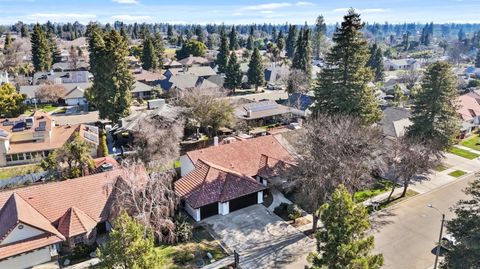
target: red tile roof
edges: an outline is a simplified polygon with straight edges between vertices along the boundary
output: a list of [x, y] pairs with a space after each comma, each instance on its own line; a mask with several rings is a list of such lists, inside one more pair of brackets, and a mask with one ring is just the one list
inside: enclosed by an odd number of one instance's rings
[[458, 106], [457, 111], [460, 115], [462, 119], [462, 120], [467, 121], [471, 120], [478, 116], [480, 116], [480, 105], [475, 98], [469, 95], [462, 95], [458, 97]]
[[68, 238], [78, 235], [86, 233], [90, 231], [97, 226], [97, 222], [96, 221], [79, 209], [75, 207], [70, 207], [67, 211], [60, 219], [58, 223], [58, 231]]
[[216, 202], [224, 202], [253, 193], [267, 189], [251, 177], [198, 159], [195, 169], [179, 180], [175, 182], [175, 190], [178, 196], [185, 200], [188, 204], [194, 208], [198, 208]]
[[256, 138], [231, 143], [188, 152], [187, 155], [194, 164], [200, 159], [219, 166], [251, 176], [258, 175], [259, 169], [259, 165], [261, 162], [261, 156], [264, 155], [277, 160], [289, 163], [295, 163], [294, 157], [286, 150], [274, 136], [264, 136]]

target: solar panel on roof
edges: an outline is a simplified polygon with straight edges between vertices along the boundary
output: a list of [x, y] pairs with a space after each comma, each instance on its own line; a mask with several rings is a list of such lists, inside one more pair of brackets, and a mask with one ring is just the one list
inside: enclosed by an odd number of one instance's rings
[[7, 137], [8, 136], [8, 132], [7, 134], [4, 130], [0, 130], [0, 137]]
[[26, 125], [24, 121], [16, 121], [13, 126], [12, 130], [13, 132], [17, 132], [25, 130]]
[[46, 122], [44, 121], [40, 121], [39, 124], [39, 126], [35, 128], [35, 131], [46, 131]]
[[273, 109], [277, 107], [279, 105], [275, 104], [263, 104], [259, 105], [250, 107], [250, 110], [253, 112], [257, 112], [267, 110]]
[[5, 120], [2, 125], [5, 126], [10, 126], [14, 125], [14, 122], [6, 120]]

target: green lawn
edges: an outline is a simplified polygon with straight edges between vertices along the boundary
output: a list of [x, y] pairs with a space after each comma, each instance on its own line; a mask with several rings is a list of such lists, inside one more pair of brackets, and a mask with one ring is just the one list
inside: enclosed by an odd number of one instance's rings
[[376, 182], [373, 188], [356, 192], [354, 196], [355, 201], [359, 203], [365, 201], [370, 198], [378, 195], [387, 191], [391, 189], [392, 184], [390, 181], [386, 180], [381, 180], [377, 182]]
[[441, 164], [439, 164], [436, 168], [435, 166], [435, 171], [440, 172], [444, 171], [451, 167], [452, 166], [447, 164], [443, 163]]
[[471, 159], [469, 160], [474, 159], [480, 156], [480, 155], [476, 154], [466, 150], [461, 149], [456, 147], [452, 147], [448, 152], [464, 158]]
[[480, 137], [477, 135], [472, 135], [472, 136], [463, 140], [460, 144], [463, 146], [476, 150], [480, 151]]
[[17, 176], [24, 175], [28, 174], [42, 171], [42, 169], [39, 165], [35, 164], [31, 164], [33, 165], [26, 165], [10, 167], [0, 168], [0, 180], [2, 179], [6, 179], [11, 178]]
[[210, 263], [206, 257], [207, 252], [211, 253], [215, 260], [219, 260], [227, 256], [226, 254], [220, 246], [218, 241], [214, 240], [203, 228], [199, 227], [199, 228], [194, 229], [194, 242], [184, 243], [171, 246], [163, 246], [157, 247], [157, 252], [159, 256], [159, 262], [157, 265], [156, 269], [169, 269], [192, 268], [196, 268], [195, 263], [196, 260], [203, 259], [206, 264]]
[[[41, 110], [47, 113], [51, 112], [57, 109], [58, 107], [51, 104], [37, 104], [37, 109]], [[33, 105], [29, 105], [24, 113], [26, 115], [31, 115], [33, 112], [35, 108], [35, 106]]]
[[458, 170], [456, 170], [448, 174], [449, 175], [453, 177], [456, 177], [457, 178], [462, 176], [466, 174], [466, 172], [464, 171]]
[[[387, 208], [407, 199], [414, 196], [420, 194], [414, 190], [408, 189], [406, 193], [405, 197], [400, 197], [400, 194], [392, 197], [390, 201], [391, 202], [382, 201], [378, 207], [377, 210], [381, 210], [382, 209]], [[372, 206], [368, 206], [367, 209], [369, 213], [370, 213], [374, 212]]]

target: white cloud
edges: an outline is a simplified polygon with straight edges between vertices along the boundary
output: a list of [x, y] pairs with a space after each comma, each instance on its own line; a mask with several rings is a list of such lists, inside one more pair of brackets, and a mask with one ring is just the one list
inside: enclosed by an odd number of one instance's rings
[[316, 5], [315, 4], [311, 2], [301, 1], [299, 3], [298, 1], [295, 5], [299, 7], [312, 6]]
[[111, 0], [114, 2], [121, 4], [139, 4], [139, 0]]
[[272, 14], [275, 12], [272, 10], [263, 10], [258, 13], [265, 14]]
[[36, 14], [31, 14], [27, 16], [31, 19], [46, 19], [53, 20], [70, 19], [68, 20], [75, 19], [83, 20], [86, 19], [92, 19], [96, 18], [96, 14], [87, 14], [67, 13], [34, 13]]
[[270, 10], [279, 9], [287, 7], [290, 7], [292, 4], [285, 2], [280, 2], [276, 3], [272, 3], [255, 5], [243, 7], [242, 10], [259, 10], [257, 11], [264, 10]]
[[115, 15], [111, 17], [112, 19], [127, 22], [142, 22], [149, 21], [153, 19], [153, 17], [145, 15]]

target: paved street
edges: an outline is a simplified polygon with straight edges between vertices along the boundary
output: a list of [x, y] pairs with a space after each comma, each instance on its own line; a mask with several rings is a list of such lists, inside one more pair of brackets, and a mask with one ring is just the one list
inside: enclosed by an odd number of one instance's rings
[[435, 257], [432, 251], [435, 247], [435, 242], [437, 241], [441, 222], [441, 216], [439, 212], [426, 206], [428, 203], [433, 205], [446, 214], [447, 219], [453, 218], [454, 214], [448, 210], [452, 206], [459, 200], [465, 197], [462, 190], [467, 187], [469, 181], [473, 180], [474, 176], [471, 174], [449, 184], [421, 195], [419, 195], [379, 213], [372, 220], [375, 229], [376, 251], [383, 253], [385, 260], [385, 264], [383, 268], [394, 269], [421, 269], [430, 268], [433, 264]]
[[224, 216], [218, 215], [206, 219], [201, 222], [211, 231], [213, 231], [214, 236], [222, 241], [231, 251], [236, 250], [240, 255], [240, 268], [247, 269], [279, 268], [292, 269], [303, 268], [307, 263], [306, 258], [309, 252], [314, 251], [315, 241], [307, 237], [297, 229], [291, 226], [273, 213], [269, 212], [264, 206], [260, 204], [241, 209]]

